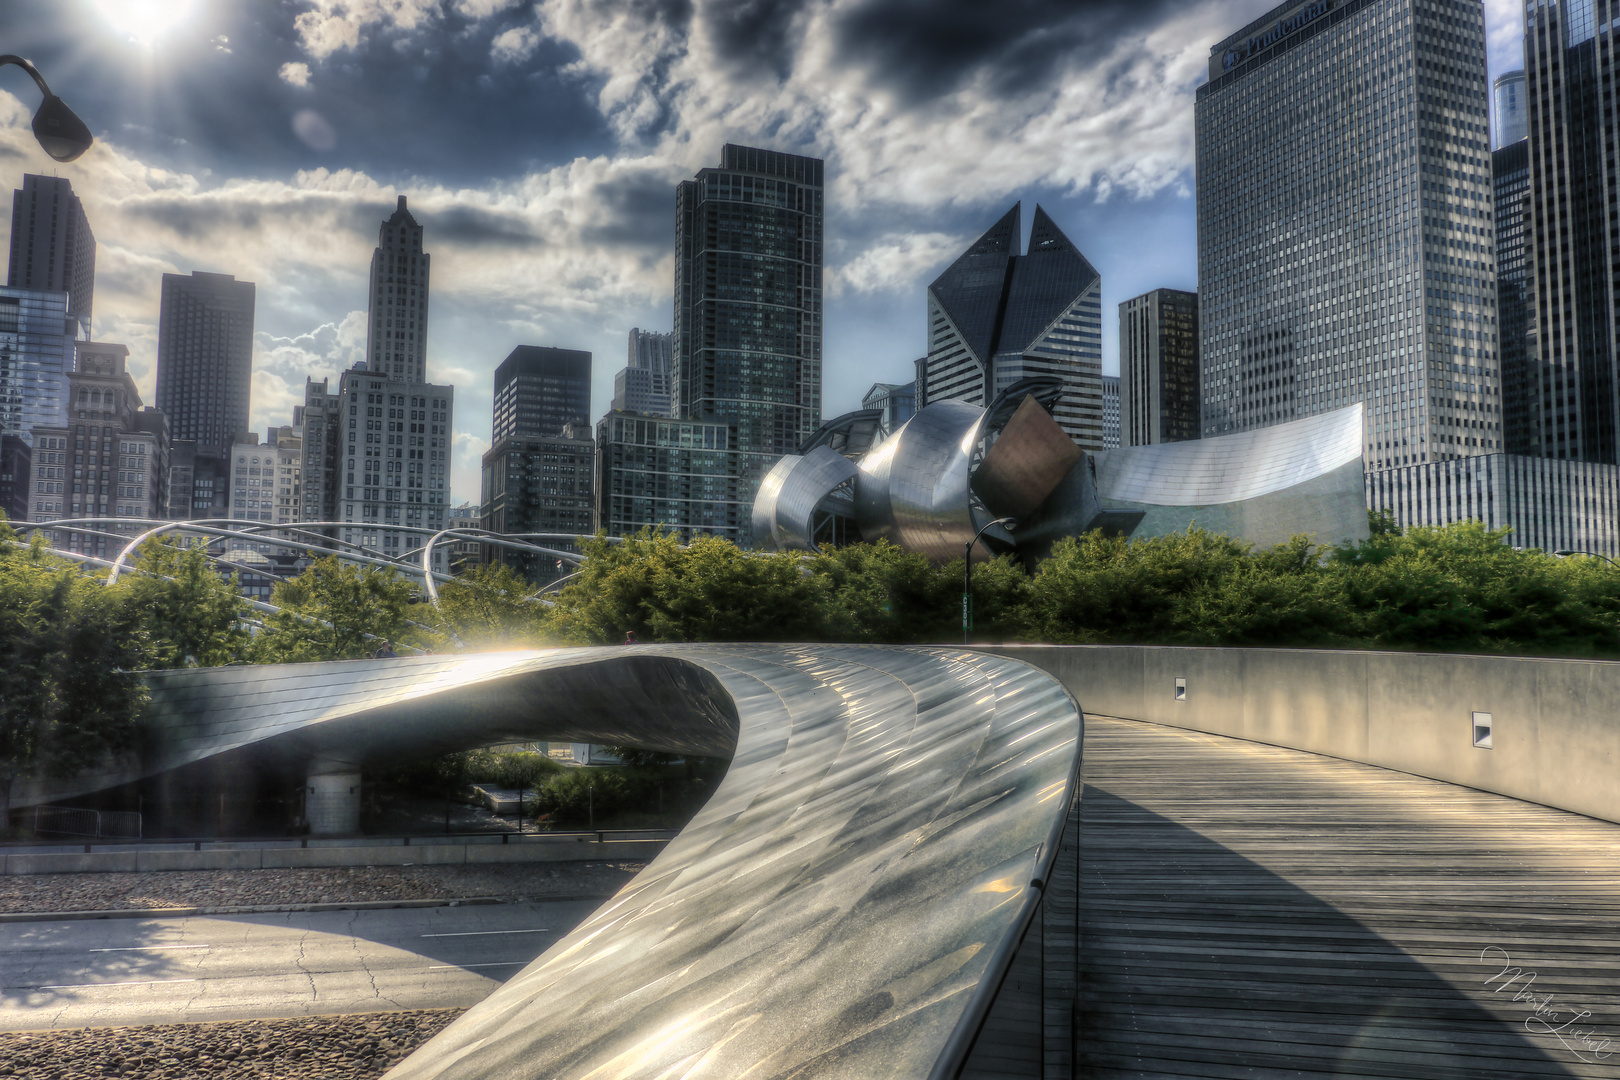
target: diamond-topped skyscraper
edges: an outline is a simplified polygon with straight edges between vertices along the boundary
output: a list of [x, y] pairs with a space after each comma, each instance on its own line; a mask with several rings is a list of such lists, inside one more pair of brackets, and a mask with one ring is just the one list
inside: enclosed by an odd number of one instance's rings
[[1068, 435], [1087, 450], [1103, 448], [1100, 275], [1039, 205], [1035, 211], [1027, 254], [1020, 255], [1021, 204], [1016, 204], [930, 285], [927, 295], [928, 351], [916, 389], [917, 407], [952, 398], [987, 407], [1001, 390], [1024, 378], [1047, 375], [1062, 378], [1066, 389], [1052, 414]]

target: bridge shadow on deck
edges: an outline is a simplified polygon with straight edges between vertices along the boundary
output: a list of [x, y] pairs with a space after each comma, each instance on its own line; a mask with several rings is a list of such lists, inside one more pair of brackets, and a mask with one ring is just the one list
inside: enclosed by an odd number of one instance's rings
[[[1572, 838], [1615, 843], [1620, 827], [1370, 767], [1150, 724], [1088, 716], [1082, 835], [1080, 1065], [1081, 1077], [1620, 1077], [1614, 905], [1620, 890], [1569, 872], [1557, 855]], [[1524, 969], [1538, 969], [1537, 996], [1554, 995], [1538, 1029], [1534, 1006], [1493, 981], [1507, 956]], [[1596, 853], [1591, 860], [1612, 879], [1614, 858]]]

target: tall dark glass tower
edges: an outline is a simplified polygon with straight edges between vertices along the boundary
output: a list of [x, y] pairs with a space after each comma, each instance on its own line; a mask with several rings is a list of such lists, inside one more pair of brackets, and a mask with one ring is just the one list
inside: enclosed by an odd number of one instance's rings
[[249, 429], [252, 352], [256, 288], [253, 282], [237, 281], [233, 275], [195, 272], [189, 276], [164, 274], [161, 287], [156, 385], [157, 407], [168, 417], [173, 440], [195, 440], [199, 451], [228, 455], [235, 436]]
[[494, 412], [492, 430], [492, 445], [508, 438], [558, 437], [566, 424], [574, 424], [583, 432], [589, 432], [592, 356], [591, 352], [550, 347], [519, 346], [497, 367], [494, 378]]
[[1198, 294], [1170, 289], [1159, 289], [1120, 303], [1120, 445], [1137, 446], [1191, 440], [1200, 438], [1200, 392], [1198, 342]]
[[1528, 138], [1522, 138], [1492, 153], [1502, 391], [1504, 449], [1510, 454], [1538, 454], [1541, 442], [1541, 379], [1536, 372], [1538, 363], [1535, 324], [1534, 284], [1530, 260], [1530, 179]]
[[679, 418], [735, 424], [735, 446], [748, 499], [775, 460], [793, 451], [820, 426], [822, 383], [823, 162], [819, 159], [727, 144], [718, 168], [706, 168], [678, 187], [674, 327], [674, 412]]
[[95, 269], [96, 243], [79, 197], [74, 194], [69, 179], [25, 174], [22, 188], [14, 191], [8, 287], [69, 293], [68, 313], [82, 324], [85, 339], [89, 337]]
[[927, 293], [928, 353], [917, 389], [917, 406], [951, 398], [987, 407], [1002, 389], [1024, 378], [1046, 375], [1062, 378], [1065, 389], [1052, 414], [1072, 439], [1089, 450], [1102, 449], [1103, 421], [1101, 369], [1100, 275], [1038, 205], [1034, 212], [1028, 254], [1019, 255], [1021, 204], [1016, 204], [930, 285]]
[[1611, 232], [1620, 235], [1620, 148], [1617, 144], [1617, 69], [1605, 5], [1599, 0], [1534, 1], [1526, 7], [1525, 37], [1530, 173], [1530, 228], [1538, 354], [1533, 392], [1536, 414], [1528, 424], [1539, 444], [1531, 449], [1543, 456], [1620, 464], [1620, 382], [1616, 369], [1620, 346], [1620, 319], [1616, 318], [1617, 283], [1620, 279], [1620, 246], [1611, 246]]

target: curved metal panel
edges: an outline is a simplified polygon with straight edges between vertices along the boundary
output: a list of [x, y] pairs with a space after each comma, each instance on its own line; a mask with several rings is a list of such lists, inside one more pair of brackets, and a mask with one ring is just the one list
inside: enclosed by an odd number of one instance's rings
[[883, 409], [860, 409], [842, 415], [824, 424], [797, 449], [800, 456], [807, 456], [816, 448], [826, 446], [847, 457], [858, 458], [868, 452], [881, 436], [884, 413]]
[[767, 540], [774, 546], [774, 524], [781, 493], [788, 476], [803, 459], [797, 455], [786, 455], [777, 461], [762, 480], [751, 509], [751, 526], [756, 542]]
[[1283, 490], [1327, 474], [1362, 457], [1363, 420], [1362, 405], [1357, 405], [1265, 428], [1191, 441], [1103, 450], [1095, 454], [1097, 488], [1103, 502], [1161, 506], [1201, 506], [1240, 501]]
[[855, 478], [858, 472], [855, 462], [823, 444], [802, 457], [783, 458], [768, 474], [754, 505], [753, 518], [756, 537], [769, 537], [772, 548], [781, 551], [797, 550], [814, 551], [815, 516], [819, 503], [841, 485]]
[[268, 759], [319, 750], [352, 762], [379, 750], [416, 751], [517, 737], [632, 743], [658, 749], [712, 753], [736, 746], [731, 767], [713, 798], [666, 850], [611, 902], [390, 1073], [398, 1080], [587, 1077], [770, 1077], [949, 1076], [959, 1071], [1049, 878], [1077, 786], [1082, 721], [1074, 701], [1053, 678], [1019, 661], [960, 650], [880, 647], [687, 645], [605, 648], [178, 672], [152, 678], [172, 760], [225, 752]]
[[942, 561], [954, 558], [975, 533], [969, 490], [969, 465], [984, 409], [960, 401], [950, 400], [930, 403], [862, 461], [856, 501], [856, 517], [864, 538], [886, 537], [902, 547]]

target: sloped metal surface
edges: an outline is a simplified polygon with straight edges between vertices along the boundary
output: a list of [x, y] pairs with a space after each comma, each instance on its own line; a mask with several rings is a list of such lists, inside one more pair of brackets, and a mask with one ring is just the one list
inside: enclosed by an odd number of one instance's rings
[[668, 848], [614, 900], [389, 1074], [393, 1078], [716, 1077], [950, 1076], [960, 1070], [1048, 881], [1077, 787], [1082, 723], [1074, 701], [1055, 679], [1020, 661], [960, 650], [850, 646], [685, 645], [583, 649], [183, 672], [153, 679], [173, 762], [222, 753], [266, 762], [324, 753], [348, 760], [521, 738], [566, 738], [696, 753], [736, 753], [714, 798]]
[[1261, 429], [1184, 442], [1109, 449], [1095, 454], [1097, 488], [1104, 502], [1164, 506], [1195, 506], [1241, 501], [1293, 487], [1361, 459], [1363, 422], [1362, 405], [1356, 405]]

